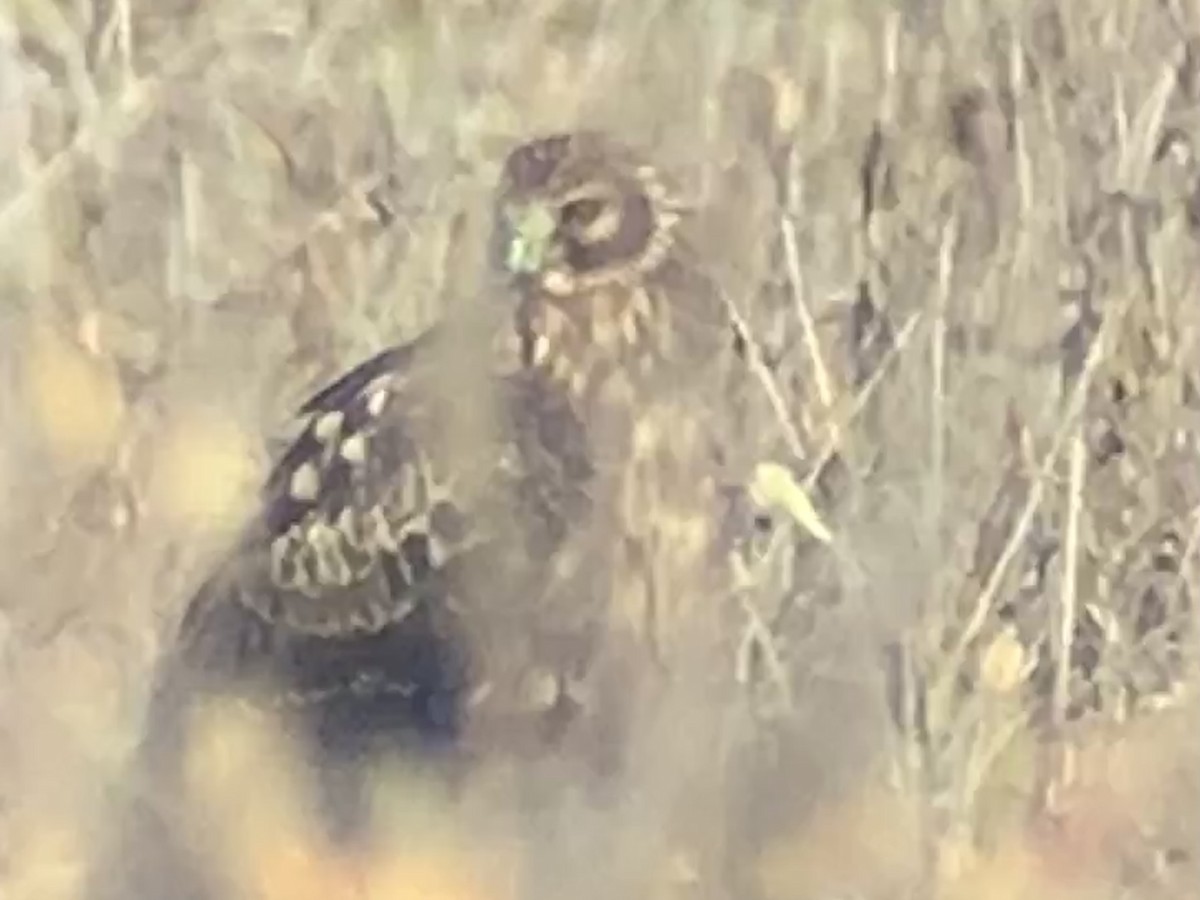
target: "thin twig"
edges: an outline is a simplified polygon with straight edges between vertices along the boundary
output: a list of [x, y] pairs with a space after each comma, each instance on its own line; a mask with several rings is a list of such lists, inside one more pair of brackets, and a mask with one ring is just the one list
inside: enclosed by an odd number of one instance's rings
[[1081, 434], [1077, 432], [1073, 441], [1070, 465], [1068, 511], [1063, 554], [1064, 566], [1060, 604], [1058, 647], [1053, 693], [1054, 724], [1060, 727], [1065, 723], [1067, 715], [1071, 653], [1077, 616], [1078, 590], [1079, 531], [1082, 506], [1082, 496], [1086, 465], [1086, 446]]
[[802, 326], [806, 346], [812, 362], [814, 381], [818, 396], [824, 409], [830, 409], [834, 398], [833, 382], [822, 353], [814, 319], [805, 299], [803, 274], [795, 225], [795, 218], [800, 212], [800, 181], [797, 173], [799, 158], [794, 145], [789, 154], [787, 196], [787, 209], [781, 223], [789, 285], [796, 313]]
[[824, 469], [841, 445], [840, 430], [853, 422], [862, 412], [892, 364], [907, 346], [917, 326], [923, 318], [922, 313], [918, 312], [911, 315], [897, 332], [893, 346], [887, 351], [874, 371], [855, 396], [849, 412], [839, 424], [840, 428], [832, 429], [821, 449], [803, 485], [806, 490], [811, 490]]
[[931, 474], [934, 495], [931, 499], [932, 510], [930, 520], [935, 536], [940, 533], [946, 460], [946, 359], [947, 311], [949, 304], [953, 277], [954, 255], [958, 234], [958, 217], [954, 214], [944, 226], [939, 254], [938, 284], [931, 340]]
[[739, 655], [739, 676], [747, 682], [750, 676], [747, 655], [750, 647], [757, 643], [762, 655], [762, 659], [771, 680], [778, 690], [783, 707], [789, 711], [795, 708], [787, 669], [779, 654], [774, 636], [757, 607], [744, 592], [739, 592], [739, 600], [747, 619], [746, 628], [742, 643], [744, 650]]
[[787, 404], [773, 374], [767, 366], [757, 343], [751, 334], [748, 324], [738, 308], [729, 297], [725, 295], [725, 302], [735, 330], [746, 350], [747, 360], [751, 370], [764, 390], [789, 449], [797, 460], [807, 460], [807, 455], [800, 433], [791, 419]]

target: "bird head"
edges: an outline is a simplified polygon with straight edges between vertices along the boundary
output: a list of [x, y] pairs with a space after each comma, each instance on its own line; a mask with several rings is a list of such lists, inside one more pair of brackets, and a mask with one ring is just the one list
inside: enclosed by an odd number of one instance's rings
[[627, 284], [644, 278], [662, 265], [670, 255], [681, 210], [651, 166], [639, 160], [631, 150], [595, 132], [551, 135], [532, 140], [512, 150], [505, 161], [495, 212], [494, 239], [495, 261], [512, 279], [554, 298], [563, 298], [616, 284]]

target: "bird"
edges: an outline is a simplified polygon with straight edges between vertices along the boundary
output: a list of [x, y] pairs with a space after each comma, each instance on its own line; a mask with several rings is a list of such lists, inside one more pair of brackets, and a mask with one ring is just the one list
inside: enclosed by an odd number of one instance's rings
[[700, 263], [701, 249], [686, 228], [695, 211], [677, 189], [633, 151], [593, 132], [553, 136], [518, 149], [508, 158], [496, 210], [498, 245], [506, 250], [505, 268], [515, 274], [520, 295], [516, 322], [526, 365], [561, 392], [585, 427], [595, 469], [593, 495], [604, 499], [595, 515], [604, 519], [611, 558], [605, 569], [617, 576], [605, 598], [609, 623], [631, 633], [665, 664], [670, 644], [698, 587], [693, 582], [712, 543], [719, 484], [720, 412], [733, 395], [738, 359], [736, 334], [721, 296]]
[[209, 900], [214, 890], [171, 837], [160, 795], [178, 787], [196, 712], [212, 697], [234, 697], [280, 717], [314, 774], [322, 820], [335, 841], [350, 841], [366, 827], [363, 773], [380, 754], [454, 761], [479, 722], [516, 720], [540, 740], [551, 742], [588, 703], [618, 703], [629, 682], [608, 693], [585, 684], [613, 645], [666, 672], [681, 656], [689, 630], [714, 638], [714, 553], [719, 468], [714, 415], [735, 343], [716, 290], [699, 274], [685, 228], [692, 209], [643, 154], [606, 133], [578, 131], [535, 136], [508, 152], [493, 199], [488, 278], [479, 301], [504, 303], [506, 324], [488, 339], [479, 389], [484, 426], [465, 413], [464, 390], [448, 373], [462, 357], [447, 328], [438, 325], [355, 366], [299, 406], [297, 434], [272, 466], [251, 521], [187, 602], [156, 669], [137, 760], [156, 799], [138, 804], [131, 828], [156, 844], [146, 864], [105, 880], [98, 897], [157, 897], [168, 865], [171, 896]]
[[[632, 148], [590, 131], [550, 137], [515, 150], [506, 163], [496, 204], [496, 252], [517, 283], [517, 343], [526, 368], [557, 388], [584, 427], [592, 470], [587, 521], [576, 525], [556, 555], [539, 604], [538, 624], [555, 644], [578, 648], [572, 634], [599, 633], [575, 658], [549, 655], [559, 694], [572, 714], [559, 745], [586, 762], [568, 772], [589, 790], [589, 806], [610, 816], [590, 852], [611, 861], [605, 891], [640, 895], [658, 891], [643, 871], [624, 872], [621, 862], [642, 856], [634, 835], [656, 834], [667, 856], [687, 870], [688, 891], [726, 881], [732, 868], [722, 752], [729, 739], [727, 714], [737, 702], [733, 662], [741, 626], [728, 538], [736, 538], [737, 505], [749, 480], [736, 439], [746, 381], [743, 335], [712, 270], [706, 217], [719, 214]], [[546, 835], [561, 835], [577, 826], [574, 812], [558, 822], [551, 812]], [[561, 879], [561, 867], [549, 864], [549, 880]]]

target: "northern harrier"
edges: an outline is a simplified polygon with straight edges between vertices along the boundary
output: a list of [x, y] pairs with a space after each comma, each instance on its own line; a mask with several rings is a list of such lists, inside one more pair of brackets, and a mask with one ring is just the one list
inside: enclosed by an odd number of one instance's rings
[[542, 725], [575, 702], [570, 691], [609, 637], [669, 669], [684, 647], [707, 653], [718, 632], [710, 565], [716, 486], [709, 420], [733, 341], [714, 292], [699, 279], [687, 254], [687, 211], [652, 168], [626, 147], [598, 133], [547, 136], [519, 146], [507, 157], [495, 202], [492, 258], [507, 283], [497, 300], [513, 306], [512, 326], [491, 345], [485, 385], [492, 396], [490, 425], [461, 442], [459, 401], [446, 390], [445, 365], [452, 360], [440, 328], [359, 365], [303, 405], [301, 434], [279, 460], [266, 484], [261, 511], [187, 607], [178, 636], [163, 657], [142, 756], [160, 782], [179, 763], [196, 699], [229, 694], [270, 706], [290, 723], [326, 788], [331, 823], [352, 831], [362, 814], [353, 776], [379, 746], [409, 752], [455, 748], [478, 708], [498, 707], [536, 671], [549, 683]]

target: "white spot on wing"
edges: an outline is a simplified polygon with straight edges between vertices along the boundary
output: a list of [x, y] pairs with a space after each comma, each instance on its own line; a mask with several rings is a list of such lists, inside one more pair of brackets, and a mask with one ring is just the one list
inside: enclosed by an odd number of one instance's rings
[[326, 522], [318, 520], [314, 522], [308, 536], [313, 553], [317, 580], [321, 584], [343, 586], [350, 584], [352, 576], [350, 568], [341, 551], [338, 531]]
[[376, 545], [394, 553], [398, 550], [398, 545], [390, 523], [383, 508], [379, 506], [375, 506], [370, 510], [369, 517], [370, 534]]
[[368, 412], [372, 417], [377, 418], [381, 415], [387, 403], [389, 396], [389, 392], [386, 387], [380, 387], [370, 394], [367, 400], [367, 408]]
[[333, 410], [322, 415], [316, 420], [313, 426], [313, 434], [323, 443], [328, 443], [336, 438], [340, 431], [344, 418], [343, 412], [339, 410]]
[[369, 550], [370, 546], [364, 546], [367, 542], [363, 539], [367, 536], [362, 534], [358, 520], [352, 507], [347, 506], [339, 514], [335, 522], [335, 526], [352, 546], [359, 547]]
[[340, 454], [344, 459], [353, 464], [361, 464], [365, 462], [367, 457], [366, 436], [360, 432], [351, 436], [341, 443]]
[[294, 500], [309, 501], [315, 500], [318, 494], [320, 482], [320, 477], [317, 467], [311, 463], [304, 463], [293, 472], [289, 484], [289, 494]]

